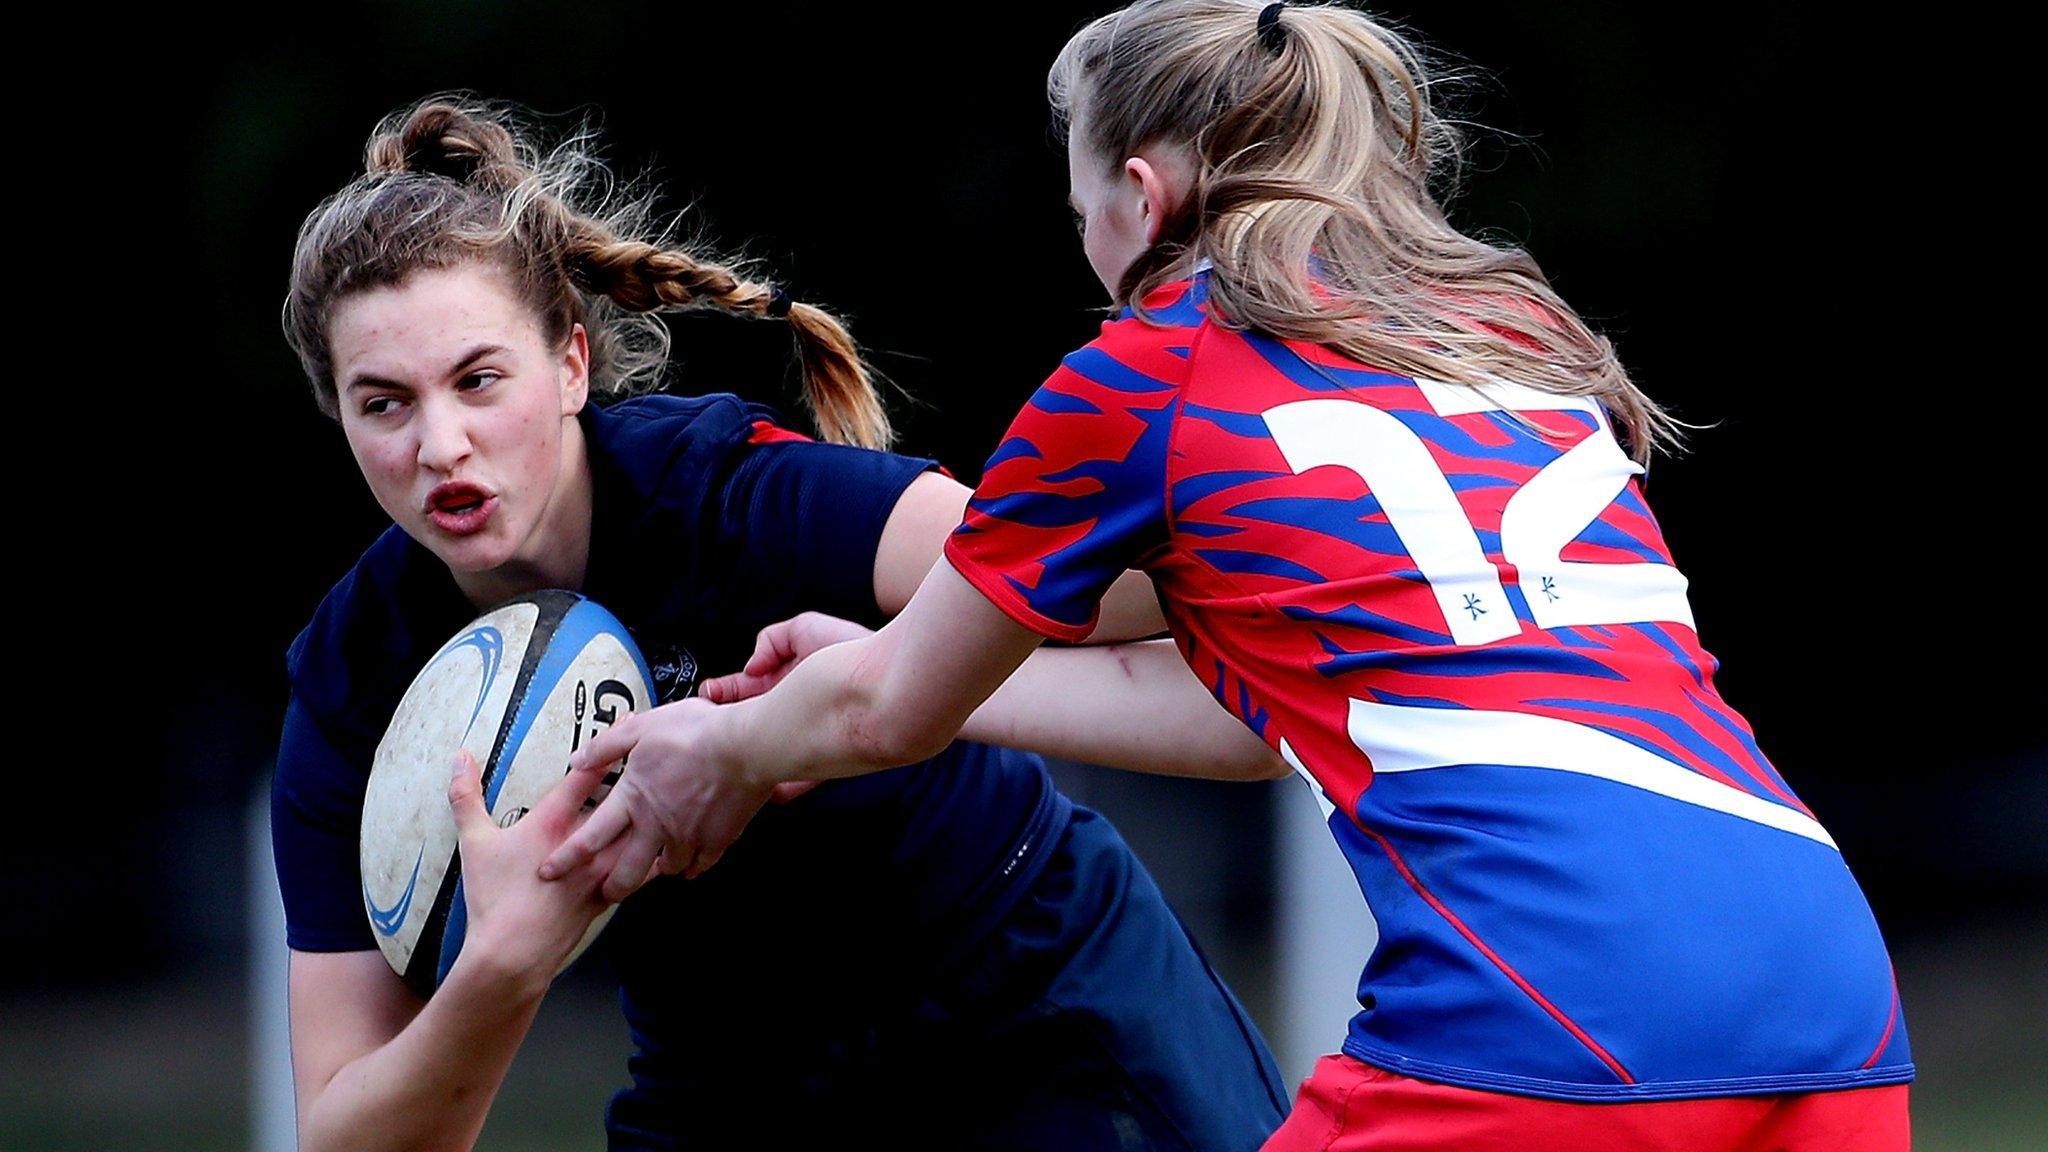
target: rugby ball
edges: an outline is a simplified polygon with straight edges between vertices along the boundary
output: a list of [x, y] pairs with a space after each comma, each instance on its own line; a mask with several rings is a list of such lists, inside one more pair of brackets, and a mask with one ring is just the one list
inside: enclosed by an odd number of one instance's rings
[[[364, 905], [378, 945], [390, 965], [415, 991], [428, 996], [447, 975], [462, 947], [466, 924], [457, 834], [447, 795], [457, 749], [468, 749], [481, 765], [484, 803], [500, 826], [511, 826], [565, 775], [571, 753], [622, 716], [654, 704], [653, 683], [646, 661], [626, 628], [604, 608], [572, 591], [547, 590], [504, 603], [471, 622], [430, 658], [403, 695], [377, 748], [364, 802], [359, 845]], [[600, 914], [569, 959], [581, 953], [608, 922], [614, 908]]]

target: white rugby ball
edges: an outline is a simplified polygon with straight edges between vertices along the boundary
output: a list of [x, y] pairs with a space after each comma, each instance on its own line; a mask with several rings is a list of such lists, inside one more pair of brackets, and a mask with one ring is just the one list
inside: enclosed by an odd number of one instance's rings
[[[466, 626], [428, 661], [400, 701], [378, 746], [365, 796], [359, 843], [364, 903], [378, 946], [395, 971], [424, 996], [444, 979], [461, 949], [466, 927], [456, 830], [446, 795], [457, 749], [468, 749], [483, 767], [484, 804], [501, 826], [510, 826], [565, 775], [571, 753], [619, 718], [654, 703], [653, 681], [644, 658], [626, 628], [601, 606], [574, 593], [551, 589], [503, 603]], [[570, 959], [584, 950], [607, 923], [614, 909], [607, 909], [590, 927]]]

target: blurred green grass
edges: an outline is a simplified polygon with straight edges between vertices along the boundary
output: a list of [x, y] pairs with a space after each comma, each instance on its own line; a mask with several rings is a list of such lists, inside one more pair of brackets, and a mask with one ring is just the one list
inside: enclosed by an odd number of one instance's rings
[[[17, 998], [0, 1004], [0, 1152], [231, 1152], [249, 1147], [249, 1011], [239, 977], [61, 997]], [[1894, 948], [1920, 1078], [1913, 1090], [1916, 1148], [1924, 1152], [2048, 1152], [2048, 963], [2048, 918], [1978, 924]], [[604, 1147], [601, 1121], [605, 1100], [623, 1079], [627, 1037], [613, 994], [595, 981], [571, 979], [550, 995], [477, 1146], [485, 1152], [596, 1152]]]

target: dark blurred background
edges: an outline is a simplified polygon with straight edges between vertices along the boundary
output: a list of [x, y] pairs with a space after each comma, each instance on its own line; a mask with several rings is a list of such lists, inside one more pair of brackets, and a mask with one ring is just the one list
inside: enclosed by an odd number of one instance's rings
[[[1064, 157], [1048, 129], [1043, 72], [1065, 37], [1100, 4], [944, 9], [500, 1], [276, 7], [248, 21], [187, 14], [77, 32], [101, 46], [88, 55], [25, 39], [18, 52], [62, 54], [77, 83], [26, 106], [63, 147], [18, 171], [16, 190], [61, 191], [64, 226], [25, 224], [21, 270], [67, 314], [52, 341], [28, 314], [15, 349], [24, 404], [72, 418], [71, 432], [24, 429], [19, 452], [55, 470], [22, 482], [15, 554], [57, 601], [23, 600], [30, 649], [53, 661], [55, 710], [21, 780], [61, 779], [7, 847], [0, 973], [0, 1148], [249, 1147], [252, 980], [250, 823], [283, 706], [282, 651], [325, 591], [383, 524], [335, 427], [318, 414], [276, 323], [295, 229], [313, 205], [352, 176], [377, 118], [429, 92], [462, 87], [551, 114], [598, 116], [618, 171], [653, 170], [686, 227], [766, 262], [802, 299], [838, 308], [897, 385], [904, 450], [937, 456], [970, 483], [1012, 413], [1063, 353], [1093, 334], [1101, 301], [1068, 222]], [[1641, 386], [1702, 430], [1647, 481], [1727, 697], [1842, 846], [1893, 945], [1923, 1077], [1914, 1097], [1923, 1148], [2042, 1147], [2048, 1011], [2048, 741], [2041, 735], [2048, 589], [2038, 574], [2042, 496], [2010, 316], [1954, 260], [1992, 235], [1973, 192], [1945, 175], [1955, 156], [1995, 145], [1899, 66], [1901, 28], [1852, 27], [1808, 6], [1765, 6], [1707, 27], [1678, 10], [1619, 2], [1507, 6], [1382, 5], [1471, 82], [1451, 107], [1477, 130], [1454, 218], [1530, 249], [1566, 298], [1614, 340]], [[1273, 1010], [1275, 819], [1287, 783], [1246, 789], [1134, 780], [1076, 766], [1062, 779], [1121, 823], [1262, 1020]], [[493, 1121], [486, 1147], [599, 1147], [598, 1109], [623, 1042], [599, 975], [583, 974], [552, 1001], [531, 1049], [605, 1056], [521, 1059], [535, 1089]], [[782, 329], [709, 316], [679, 320], [673, 387], [788, 402], [795, 379]]]

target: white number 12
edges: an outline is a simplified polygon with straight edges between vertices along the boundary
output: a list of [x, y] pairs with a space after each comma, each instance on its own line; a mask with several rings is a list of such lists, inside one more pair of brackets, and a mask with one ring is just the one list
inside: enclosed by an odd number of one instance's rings
[[[1567, 562], [1561, 551], [1601, 515], [1641, 469], [1623, 453], [1594, 401], [1502, 382], [1485, 389], [1418, 380], [1439, 415], [1518, 410], [1579, 410], [1594, 414], [1598, 429], [1535, 474], [1512, 495], [1503, 509], [1500, 533], [1502, 559], [1517, 568], [1524, 597], [1538, 628], [1660, 620], [1694, 626], [1683, 576], [1671, 565], [1649, 562]], [[1494, 564], [1486, 558], [1475, 530], [1421, 437], [1387, 411], [1348, 399], [1316, 399], [1283, 404], [1264, 413], [1264, 420], [1283, 456], [1296, 475], [1326, 464], [1348, 468], [1366, 483], [1431, 588], [1456, 644], [1469, 647], [1517, 635], [1521, 630]]]
[[[1486, 411], [1577, 410], [1593, 413], [1598, 429], [1537, 472], [1510, 497], [1503, 510], [1500, 536], [1503, 561], [1516, 567], [1525, 598], [1539, 628], [1670, 620], [1694, 628], [1683, 576], [1667, 564], [1565, 562], [1560, 552], [1602, 514], [1641, 469], [1623, 454], [1594, 401], [1505, 384], [1478, 389], [1418, 380], [1440, 416]], [[1296, 475], [1325, 464], [1346, 467], [1365, 481], [1433, 590], [1456, 644], [1477, 646], [1521, 631], [1494, 565], [1486, 559], [1472, 524], [1421, 438], [1388, 412], [1348, 399], [1317, 399], [1284, 404], [1263, 414], [1276, 443]], [[1794, 834], [1833, 849], [1834, 841], [1810, 815], [1714, 779], [1602, 730], [1556, 717], [1510, 711], [1396, 705], [1353, 698], [1349, 703], [1348, 735], [1380, 774], [1492, 764], [1538, 767], [1604, 779]], [[1328, 819], [1336, 810], [1329, 796], [1284, 737], [1277, 742], [1282, 756], [1310, 783]]]

